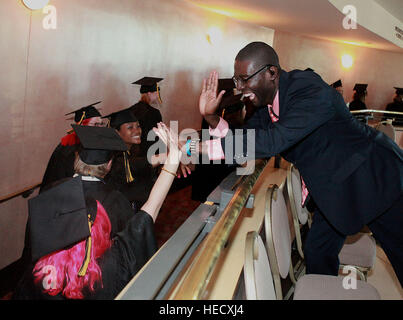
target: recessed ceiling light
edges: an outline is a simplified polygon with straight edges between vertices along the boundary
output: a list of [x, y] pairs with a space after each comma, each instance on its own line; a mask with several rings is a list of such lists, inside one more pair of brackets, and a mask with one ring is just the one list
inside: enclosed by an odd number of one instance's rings
[[49, 0], [22, 0], [23, 4], [28, 8], [32, 10], [38, 10], [43, 8], [44, 7], [48, 4]]

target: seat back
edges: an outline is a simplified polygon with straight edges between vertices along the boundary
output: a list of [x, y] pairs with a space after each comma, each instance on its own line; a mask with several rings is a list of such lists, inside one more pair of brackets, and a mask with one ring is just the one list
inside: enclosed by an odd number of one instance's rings
[[395, 129], [392, 124], [386, 121], [378, 123], [375, 127], [375, 129], [384, 133], [385, 134], [394, 141], [396, 141], [396, 136]]
[[244, 278], [246, 295], [247, 300], [275, 300], [276, 298], [275, 290], [270, 265], [265, 246], [262, 239], [257, 232], [252, 231], [247, 234], [245, 246]]
[[301, 179], [300, 174], [297, 168], [291, 164], [288, 170], [287, 175], [287, 189], [290, 200], [291, 209], [293, 214], [297, 217], [299, 222], [303, 225], [308, 221], [309, 214], [307, 209], [302, 207], [302, 190]]
[[285, 279], [289, 275], [291, 266], [291, 238], [286, 203], [283, 194], [276, 185], [270, 185], [266, 194], [266, 202], [264, 224], [266, 239], [266, 247], [268, 254], [274, 282], [277, 299], [281, 300], [283, 297], [281, 286], [281, 278]]
[[[300, 225], [305, 225], [308, 220], [310, 219], [308, 210], [302, 207], [302, 185], [301, 178], [299, 172], [296, 167], [291, 164], [288, 169], [287, 176], [287, 192], [290, 204], [293, 221], [294, 230], [298, 252], [301, 258], [304, 259], [304, 255], [302, 245], [302, 238], [300, 230]], [[311, 223], [308, 223], [309, 228]]]

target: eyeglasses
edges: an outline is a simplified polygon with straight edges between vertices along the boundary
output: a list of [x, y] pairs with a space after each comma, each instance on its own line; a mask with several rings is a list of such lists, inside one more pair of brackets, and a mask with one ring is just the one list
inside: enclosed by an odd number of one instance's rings
[[248, 81], [255, 76], [260, 72], [269, 67], [273, 65], [268, 64], [264, 66], [251, 75], [246, 77], [246, 78], [237, 77], [233, 76], [232, 79], [234, 82], [235, 86], [237, 86], [239, 84], [243, 84], [243, 85], [247, 83], [247, 81]]

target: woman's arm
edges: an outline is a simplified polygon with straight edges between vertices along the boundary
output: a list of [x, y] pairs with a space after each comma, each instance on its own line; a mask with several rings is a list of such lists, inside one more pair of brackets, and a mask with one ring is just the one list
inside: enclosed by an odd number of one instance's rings
[[153, 219], [155, 221], [158, 215], [160, 209], [167, 195], [175, 177], [180, 162], [181, 152], [179, 149], [177, 139], [163, 123], [158, 123], [158, 129], [154, 129], [154, 131], [167, 146], [169, 152], [167, 156], [166, 161], [157, 180], [156, 181], [151, 191], [148, 199], [141, 209], [149, 214]]

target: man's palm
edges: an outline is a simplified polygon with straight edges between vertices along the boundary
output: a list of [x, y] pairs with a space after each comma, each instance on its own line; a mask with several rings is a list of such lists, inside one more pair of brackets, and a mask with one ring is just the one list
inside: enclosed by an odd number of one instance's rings
[[216, 111], [221, 101], [223, 95], [225, 92], [223, 89], [217, 96], [218, 78], [218, 73], [214, 71], [210, 74], [209, 79], [204, 79], [203, 82], [202, 92], [199, 99], [199, 106], [200, 112], [202, 116], [215, 114]]

